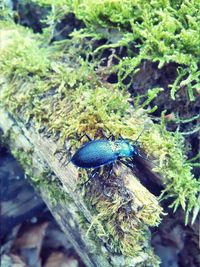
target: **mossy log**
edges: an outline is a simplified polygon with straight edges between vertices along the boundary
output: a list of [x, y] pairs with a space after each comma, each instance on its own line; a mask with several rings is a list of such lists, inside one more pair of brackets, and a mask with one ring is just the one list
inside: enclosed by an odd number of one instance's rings
[[[13, 154], [19, 161], [23, 167], [25, 172], [40, 193], [55, 218], [82, 259], [86, 266], [139, 266], [144, 264], [144, 262], [153, 266], [158, 266], [159, 260], [154, 254], [150, 242], [150, 232], [147, 226], [154, 226], [159, 224], [162, 211], [155, 196], [150, 193], [136, 178], [128, 168], [118, 168], [118, 178], [117, 183], [121, 185], [121, 189], [109, 187], [108, 196], [103, 193], [100, 180], [98, 179], [87, 186], [86, 188], [78, 187], [79, 182], [87, 176], [86, 172], [79, 172], [75, 166], [71, 163], [65, 166], [67, 151], [63, 151], [59, 152], [59, 148], [57, 140], [39, 130], [34, 124], [26, 122], [27, 108], [17, 113], [6, 105], [7, 101], [3, 102], [1, 97], [0, 122], [0, 127], [3, 131], [6, 137], [6, 141], [10, 148]], [[20, 85], [14, 84], [7, 77], [2, 75], [1, 82], [0, 95], [4, 97], [9, 87], [15, 88], [16, 92], [15, 97], [19, 96], [20, 89]], [[1, 49], [8, 48], [11, 42], [12, 44], [13, 31], [2, 31], [1, 36], [6, 38]], [[31, 83], [26, 83], [26, 90], [31, 93]], [[21, 98], [20, 96], [15, 104], [21, 105]], [[8, 100], [9, 96], [7, 96], [8, 103], [14, 104], [13, 100]], [[44, 126], [41, 121], [40, 130]], [[19, 35], [16, 29], [13, 33]], [[21, 81], [26, 77], [20, 77]]]
[[[78, 178], [78, 173], [75, 167], [71, 164], [67, 167], [63, 166], [60, 160], [59, 154], [55, 154], [57, 147], [55, 143], [49, 138], [42, 136], [34, 131], [32, 127], [28, 129], [19, 121], [14, 120], [11, 115], [1, 108], [0, 113], [0, 127], [8, 137], [7, 141], [13, 153], [23, 166], [25, 171], [32, 179], [33, 184], [35, 183], [43, 199], [51, 211], [53, 215], [78, 253], [87, 266], [126, 266], [126, 259], [122, 259], [123, 255], [111, 255], [100, 241], [96, 240], [87, 235], [88, 228], [92, 222], [92, 214], [88, 209], [83, 198], [80, 194], [80, 191], [76, 189]], [[126, 174], [126, 186], [135, 191], [135, 207], [142, 207], [151, 204], [152, 212], [155, 207], [159, 208], [156, 198], [137, 181], [131, 174]], [[147, 257], [144, 252], [143, 256], [131, 260], [137, 264], [146, 261]], [[150, 234], [148, 234], [143, 242], [149, 243]], [[55, 179], [55, 175], [63, 185], [61, 187]], [[83, 217], [86, 225], [84, 227]], [[49, 174], [47, 174], [47, 165]], [[154, 259], [148, 259], [149, 262]], [[147, 229], [145, 233], [149, 233]]]
[[[162, 125], [154, 125], [145, 112], [140, 109], [133, 111], [128, 102], [129, 94], [100, 81], [101, 77], [97, 76], [92, 68], [81, 60], [77, 61], [76, 53], [77, 45], [69, 44], [67, 57], [60, 47], [48, 46], [43, 39], [18, 26], [5, 24], [0, 33], [3, 41], [0, 50], [2, 56], [0, 67], [2, 71], [0, 85], [0, 127], [6, 136], [7, 143], [15, 157], [19, 160], [30, 180], [40, 192], [45, 202], [82, 259], [86, 266], [125, 266], [159, 266], [159, 259], [155, 255], [150, 243], [150, 234], [149, 227], [159, 225], [162, 209], [156, 197], [145, 188], [138, 180], [138, 176], [144, 180], [153, 180], [162, 185], [167, 179], [171, 181], [169, 187], [172, 192], [170, 196], [177, 198], [175, 205], [184, 205], [185, 198], [196, 194], [197, 187], [185, 188], [189, 194], [185, 195], [181, 186], [186, 184], [184, 179], [195, 182], [190, 173], [190, 168], [187, 164], [182, 168], [185, 158], [183, 154], [180, 139], [164, 130]], [[69, 159], [69, 151], [65, 148], [68, 144], [74, 149], [82, 144], [76, 138], [86, 132], [98, 138], [102, 136], [102, 130], [113, 133], [117, 137], [121, 134], [126, 138], [134, 140], [146, 125], [150, 128], [149, 132], [145, 131], [141, 138], [142, 150], [159, 164], [161, 168], [157, 168], [157, 174], [151, 170], [157, 165], [145, 164], [145, 168], [135, 173], [127, 167], [118, 166], [112, 175], [106, 182], [106, 193], [102, 185], [102, 180], [108, 176], [100, 173], [86, 186], [78, 186], [86, 180], [91, 173], [79, 170], [71, 163], [65, 164]], [[194, 197], [190, 206], [190, 212], [193, 207]], [[178, 184], [175, 188], [172, 183]], [[74, 65], [70, 60], [75, 60]]]

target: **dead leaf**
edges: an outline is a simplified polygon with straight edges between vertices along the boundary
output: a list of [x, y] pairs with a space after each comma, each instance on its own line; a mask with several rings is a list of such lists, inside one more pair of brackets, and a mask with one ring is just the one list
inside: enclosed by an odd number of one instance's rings
[[46, 263], [45, 263], [44, 267], [78, 267], [78, 260], [77, 260], [74, 258], [66, 256], [64, 253], [60, 252], [54, 252], [50, 254], [50, 255], [47, 259]]
[[30, 267], [26, 265], [19, 256], [12, 254], [8, 255], [4, 254], [3, 256], [2, 254], [1, 261], [1, 266], [4, 267]]
[[46, 221], [45, 223], [41, 223], [29, 226], [28, 228], [20, 229], [19, 233], [19, 237], [15, 240], [13, 247], [12, 252], [18, 255], [31, 267], [39, 267], [41, 266], [39, 257], [43, 240], [48, 223]]

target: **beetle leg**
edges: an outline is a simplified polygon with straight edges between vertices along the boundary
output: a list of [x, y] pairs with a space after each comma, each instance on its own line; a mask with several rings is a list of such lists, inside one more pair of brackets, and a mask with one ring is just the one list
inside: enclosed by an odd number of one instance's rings
[[86, 133], [85, 135], [88, 139], [89, 141], [93, 141], [92, 137], [88, 134]]
[[[115, 140], [115, 138], [113, 134], [110, 134], [108, 137], [104, 130], [102, 130], [102, 133], [105, 138], [106, 136], [107, 141], [108, 140], [112, 139], [110, 140], [113, 141]], [[110, 130], [106, 127], [109, 132]]]
[[[108, 175], [106, 179], [106, 180], [110, 177], [113, 172], [113, 165], [115, 164], [111, 163], [109, 165]], [[106, 182], [107, 181], [104, 181], [104, 185]]]
[[132, 162], [129, 163], [128, 161], [125, 161], [121, 159], [118, 160], [127, 167], [131, 169], [132, 170], [134, 170], [134, 166]]
[[94, 178], [97, 173], [99, 173], [100, 169], [101, 168], [96, 168], [91, 174], [88, 179], [88, 180], [83, 183], [82, 185], [85, 186], [88, 182]]
[[115, 136], [112, 134], [111, 134], [108, 136], [107, 137], [105, 133], [104, 135], [106, 138], [107, 139], [113, 141], [115, 140]]
[[119, 136], [119, 140], [124, 140], [124, 139], [120, 133]]
[[86, 136], [87, 137], [89, 141], [93, 141], [92, 137], [88, 134], [86, 133], [85, 132], [82, 136], [77, 139], [79, 141], [84, 137]]
[[106, 184], [107, 179], [109, 179], [109, 178], [113, 172], [113, 164], [112, 162], [109, 166], [108, 175], [106, 178], [106, 180], [103, 180], [103, 184], [102, 182], [103, 188]]
[[112, 133], [108, 138], [109, 140], [114, 141], [115, 139], [114, 135]]
[[113, 164], [112, 162], [109, 166], [109, 170], [107, 179], [110, 177], [113, 172]]
[[107, 191], [106, 193], [107, 178], [108, 180], [109, 178], [113, 172], [113, 165], [115, 164], [111, 163], [109, 166], [108, 175], [106, 179], [106, 180], [104, 180], [102, 184], [103, 190], [103, 195], [106, 197], [110, 197], [110, 195], [108, 193]]

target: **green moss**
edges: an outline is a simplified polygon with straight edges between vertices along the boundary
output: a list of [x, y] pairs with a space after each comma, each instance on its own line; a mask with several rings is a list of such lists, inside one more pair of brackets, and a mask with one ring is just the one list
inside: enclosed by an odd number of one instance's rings
[[[19, 39], [19, 34], [15, 34], [11, 31], [13, 40], [8, 34], [9, 46], [3, 47], [2, 54], [2, 58], [0, 63], [2, 72], [10, 79], [9, 85], [4, 91], [1, 97], [2, 101], [6, 107], [17, 115], [24, 116], [23, 120], [27, 122], [31, 117], [37, 129], [46, 126], [46, 132], [59, 137], [63, 143], [66, 138], [70, 138], [75, 147], [81, 145], [77, 140], [77, 134], [81, 136], [83, 132], [89, 133], [94, 137], [102, 128], [107, 136], [111, 133], [118, 137], [120, 133], [124, 138], [129, 138], [135, 140], [145, 125], [148, 125], [149, 131], [145, 131], [141, 138], [141, 147], [144, 148], [147, 155], [155, 157], [160, 168], [155, 170], [165, 175], [165, 180], [168, 196], [175, 197], [174, 208], [180, 205], [186, 210], [187, 214], [193, 210], [198, 204], [196, 200], [199, 189], [199, 185], [198, 181], [194, 179], [191, 173], [191, 166], [188, 164], [184, 155], [183, 138], [177, 133], [173, 134], [168, 132], [161, 126], [152, 124], [149, 120], [144, 110], [130, 108], [128, 103], [129, 95], [127, 92], [119, 91], [116, 85], [108, 88], [98, 82], [96, 75], [92, 70], [91, 66], [87, 68], [87, 63], [80, 60], [75, 64], [73, 69], [67, 61], [62, 63], [62, 51], [58, 53], [58, 57], [53, 52], [54, 50], [39, 48], [39, 43], [32, 41], [32, 35], [28, 32], [21, 51], [21, 44], [16, 48]], [[35, 63], [37, 65], [30, 68], [30, 64], [24, 64], [24, 55], [29, 55], [29, 59], [33, 57], [37, 54], [41, 56], [39, 58], [47, 60], [45, 64]], [[35, 71], [34, 76], [26, 76], [30, 69]], [[50, 58], [58, 58], [50, 67]], [[13, 60], [11, 56], [16, 51], [18, 51]], [[13, 61], [19, 62], [15, 67]], [[33, 43], [32, 47], [29, 51], [29, 46]], [[39, 76], [43, 72], [43, 79]], [[49, 59], [45, 58], [48, 53]]]
[[[11, 9], [9, 5], [9, 1], [7, 4], [5, 0], [4, 2], [2, 1], [1, 0], [0, 7], [0, 20], [10, 20], [8, 21], [12, 22], [13, 11]], [[11, 3], [10, 4], [11, 6]]]
[[[198, 67], [200, 52], [200, 41], [199, 37], [200, 21], [200, 2], [196, 0], [190, 1], [162, 1], [138, 1], [134, 2], [130, 0], [128, 1], [109, 1], [111, 0], [95, 1], [83, 0], [78, 2], [73, 0], [74, 14], [85, 22], [89, 31], [98, 32], [98, 28], [102, 26], [102, 36], [108, 38], [108, 47], [124, 46], [128, 47], [134, 43], [139, 49], [138, 54], [132, 54], [129, 49], [128, 67], [126, 59], [122, 59], [119, 64], [120, 76], [125, 66], [126, 70], [125, 75], [127, 75], [127, 71], [134, 71], [139, 65], [142, 59], [146, 59], [158, 62], [160, 69], [165, 63], [174, 62], [185, 66], [180, 69], [186, 74], [172, 85], [173, 92], [177, 90], [182, 86], [186, 86], [192, 101], [194, 98], [193, 93], [198, 88], [200, 83]], [[109, 29], [115, 29], [119, 31], [117, 42], [109, 38], [106, 32], [107, 27]], [[102, 48], [107, 48], [105, 44]], [[171, 97], [174, 98], [174, 92]], [[96, 49], [101, 49], [101, 46]]]
[[[0, 26], [4, 29], [1, 32], [1, 37], [4, 41], [1, 47], [1, 55], [0, 70], [6, 74], [14, 76], [23, 78], [28, 76], [29, 78], [33, 75], [39, 76], [43, 76], [50, 66], [50, 62], [48, 59], [48, 50], [42, 47], [41, 48], [41, 43], [38, 39], [36, 34], [35, 36], [30, 32], [26, 31], [22, 28], [13, 26], [12, 28], [12, 32], [8, 31], [10, 28], [10, 23], [0, 22]], [[13, 42], [12, 40], [16, 40]], [[37, 48], [40, 47], [40, 49]]]
[[[59, 141], [63, 144], [65, 139], [69, 139], [74, 148], [79, 146], [85, 140], [77, 141], [78, 137], [87, 132], [92, 136], [98, 138], [102, 136], [102, 129], [107, 136], [111, 133], [117, 138], [121, 135], [125, 138], [135, 140], [145, 125], [146, 129], [140, 139], [140, 146], [150, 158], [155, 158], [155, 162], [159, 167], [155, 168], [155, 172], [161, 173], [165, 178], [167, 197], [173, 197], [172, 206], [176, 209], [180, 204], [186, 212], [186, 219], [193, 210], [199, 209], [198, 197], [199, 189], [199, 182], [191, 175], [191, 167], [184, 156], [183, 139], [178, 133], [173, 134], [165, 130], [163, 125], [155, 125], [149, 119], [146, 111], [139, 108], [134, 110], [128, 103], [130, 95], [125, 91], [120, 91], [117, 86], [113, 86], [100, 82], [91, 65], [77, 57], [74, 63], [66, 57], [64, 51], [59, 51], [59, 47], [43, 48], [39, 40], [35, 42], [32, 34], [23, 30], [22, 35], [17, 33], [12, 35], [12, 27], [6, 34], [8, 42], [6, 46], [0, 48], [2, 56], [0, 63], [1, 71], [7, 80], [0, 98], [2, 105], [26, 123], [28, 120], [37, 129], [53, 136], [59, 137]], [[146, 250], [148, 255], [152, 255], [152, 251], [146, 243], [148, 233], [147, 225], [156, 226], [160, 221], [161, 210], [157, 203], [151, 206], [147, 205], [143, 210], [142, 217], [139, 212], [126, 217], [126, 213], [120, 211], [116, 212], [123, 203], [123, 199], [118, 195], [114, 196], [111, 202], [99, 197], [94, 194], [91, 202], [94, 206], [94, 220], [90, 228], [95, 225], [95, 235], [109, 243], [112, 251], [116, 253], [120, 252], [128, 256], [136, 256]], [[49, 180], [46, 185], [53, 201], [57, 196], [58, 188], [54, 189], [55, 182], [49, 183]], [[72, 39], [71, 44], [70, 56], [77, 52], [77, 43], [74, 47]], [[19, 153], [15, 156], [21, 158], [22, 166], [28, 156]], [[28, 62], [28, 58], [34, 58], [36, 54], [41, 56], [34, 63]], [[153, 91], [149, 91], [149, 101], [155, 96], [155, 92], [158, 88]], [[33, 178], [38, 183], [45, 183], [41, 176]], [[22, 48], [18, 40], [22, 40], [24, 35], [24, 42]]]
[[[73, 12], [78, 19], [84, 21], [86, 27], [78, 32], [74, 30], [73, 36], [83, 40], [86, 36], [98, 40], [102, 38], [107, 38], [107, 43], [99, 47], [93, 52], [96, 54], [107, 48], [126, 47], [128, 52], [127, 57], [119, 60], [119, 62], [115, 68], [118, 71], [119, 85], [123, 86], [122, 80], [131, 72], [133, 76], [134, 71], [138, 69], [142, 60], [149, 60], [154, 62], [158, 62], [159, 68], [168, 63], [173, 62], [178, 64], [177, 71], [177, 77], [174, 82], [170, 86], [172, 99], [175, 99], [176, 93], [180, 88], [185, 87], [187, 91], [190, 101], [195, 100], [195, 95], [199, 93], [200, 78], [200, 73], [198, 69], [200, 54], [200, 40], [199, 36], [200, 32], [200, 4], [199, 0], [167, 1], [162, 0], [156, 1], [141, 0], [137, 1], [128, 0], [126, 1], [120, 0], [116, 1], [108, 0], [78, 0], [68, 1], [58, 0], [53, 2], [53, 11], [49, 21], [50, 27], [58, 22], [60, 18], [70, 12]], [[37, 4], [44, 5], [52, 5], [52, 0], [39, 0]], [[134, 47], [137, 52], [133, 52], [133, 45]]]
[[[145, 245], [146, 240], [149, 240], [150, 234], [148, 228], [135, 217], [131, 213], [129, 217], [126, 217], [126, 213], [120, 211], [120, 206], [123, 204], [120, 202], [120, 198], [116, 199], [113, 199], [112, 202], [108, 201], [99, 200], [95, 207], [97, 211], [98, 215], [94, 216], [92, 223], [88, 229], [88, 233], [94, 226], [95, 235], [106, 243], [110, 245], [110, 248], [113, 253], [117, 253], [122, 254], [125, 256], [132, 256], [134, 257], [140, 254], [145, 248], [149, 247], [149, 243]], [[130, 225], [132, 221], [133, 225]]]
[[189, 214], [196, 210], [200, 210], [200, 204], [198, 199], [198, 195], [200, 191], [200, 182], [193, 176], [192, 172], [192, 168], [191, 164], [187, 160], [184, 151], [184, 138], [178, 131], [173, 134], [167, 131], [166, 129], [159, 126], [154, 126], [151, 130], [148, 135], [143, 135], [141, 138], [144, 143], [144, 147], [148, 147], [149, 151], [151, 150], [150, 154], [159, 160], [159, 165], [165, 178], [166, 178], [165, 182], [166, 188], [163, 192], [163, 196], [166, 192], [165, 198], [172, 198], [173, 200], [171, 205], [175, 212], [180, 205], [186, 213], [186, 225], [189, 219]]

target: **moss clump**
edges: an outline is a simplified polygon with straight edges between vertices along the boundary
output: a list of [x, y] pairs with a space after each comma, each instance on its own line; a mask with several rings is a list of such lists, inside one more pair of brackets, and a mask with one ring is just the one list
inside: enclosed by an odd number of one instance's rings
[[[19, 38], [21, 42], [26, 31], [19, 28], [22, 36], [17, 33], [13, 35], [13, 27], [15, 31], [17, 26], [13, 26], [9, 35], [8, 30], [6, 34], [9, 45], [1, 48], [2, 55], [0, 64], [2, 73], [9, 79], [9, 86], [2, 91], [1, 98], [3, 106], [10, 110], [26, 122], [30, 120], [35, 124], [36, 129], [45, 129], [46, 133], [59, 137], [62, 142], [68, 137], [74, 145], [79, 147], [80, 143], [77, 139], [77, 134], [81, 136], [84, 131], [90, 134], [94, 137], [100, 136], [103, 128], [104, 133], [108, 135], [111, 133], [118, 137], [120, 133], [124, 138], [129, 138], [135, 140], [145, 124], [149, 130], [144, 132], [141, 138], [141, 146], [149, 156], [155, 156], [160, 169], [155, 169], [155, 171], [161, 172], [165, 177], [166, 188], [168, 197], [174, 197], [173, 204], [175, 210], [180, 204], [186, 212], [188, 219], [188, 214], [199, 207], [198, 199], [199, 183], [191, 173], [191, 166], [188, 164], [184, 155], [183, 139], [178, 133], [172, 134], [163, 129], [163, 125], [154, 125], [148, 118], [145, 111], [140, 109], [134, 110], [128, 106], [129, 94], [123, 91], [119, 91], [117, 86], [111, 86], [107, 87], [98, 81], [97, 76], [90, 66], [85, 62], [78, 58], [73, 68], [62, 52], [51, 48], [44, 49], [39, 41], [35, 41], [30, 32], [28, 32], [23, 41], [24, 47], [19, 42]], [[24, 62], [24, 56], [28, 60], [27, 55], [32, 59], [36, 54], [40, 55], [40, 59], [45, 58], [46, 63], [42, 64], [35, 62], [36, 66]], [[24, 49], [32, 44], [34, 45], [28, 51]], [[59, 60], [50, 64], [51, 58]], [[19, 51], [13, 59], [10, 55], [14, 55], [15, 51]], [[34, 75], [27, 75], [31, 70]], [[13, 64], [17, 61], [18, 65]]]
[[[124, 86], [121, 82], [127, 75], [138, 69], [142, 60], [149, 60], [158, 63], [159, 68], [168, 63], [173, 62], [178, 64], [177, 71], [177, 77], [172, 85], [168, 85], [171, 89], [171, 97], [175, 100], [175, 94], [180, 88], [185, 87], [188, 92], [190, 100], [194, 100], [196, 93], [199, 93], [200, 75], [198, 68], [200, 53], [200, 40], [199, 36], [200, 32], [200, 3], [198, 0], [168, 1], [158, 0], [160, 1], [151, 1], [143, 0], [135, 1], [129, 0], [125, 1], [121, 0], [116, 1], [108, 0], [80, 0], [68, 1], [58, 0], [54, 1], [54, 25], [60, 20], [60, 15], [56, 20], [55, 9], [57, 9], [57, 14], [63, 14], [63, 16], [70, 12], [74, 12], [75, 16], [84, 22], [86, 27], [78, 32], [74, 31], [73, 36], [82, 39], [86, 37], [92, 37], [95, 41], [105, 37], [107, 40], [106, 44], [97, 47], [95, 54], [100, 50], [108, 48], [125, 47], [127, 50], [127, 58], [120, 59], [115, 69], [118, 71], [120, 86]], [[37, 4], [44, 5], [52, 5], [52, 0], [39, 0]]]
[[[113, 40], [108, 40], [110, 47], [115, 46], [125, 46], [129, 49], [130, 45], [135, 44], [139, 50], [138, 54], [132, 54], [130, 48], [128, 57], [120, 62], [119, 67], [119, 73], [126, 76], [128, 72], [135, 70], [139, 65], [142, 59], [146, 59], [154, 62], [157, 61], [160, 69], [165, 63], [174, 62], [181, 65], [177, 78], [171, 88], [171, 95], [174, 100], [176, 91], [182, 86], [186, 86], [191, 100], [194, 99], [193, 94], [198, 89], [200, 81], [200, 74], [198, 68], [200, 53], [200, 41], [199, 37], [200, 21], [200, 12], [199, 14], [200, 5], [199, 1], [173, 1], [173, 3], [169, 1], [139, 1], [135, 2], [131, 1], [112, 1], [108, 0], [100, 1], [94, 1], [82, 0], [80, 4], [74, 6], [74, 11], [77, 17], [85, 22], [90, 30], [95, 32], [98, 27], [119, 29], [120, 35], [118, 41], [113, 43]], [[105, 46], [101, 48], [107, 48]]]
[[159, 159], [159, 165], [162, 170], [163, 175], [167, 178], [165, 182], [166, 188], [163, 192], [162, 196], [165, 198], [172, 198], [173, 200], [171, 207], [176, 211], [179, 205], [183, 208], [186, 214], [185, 221], [187, 225], [189, 218], [189, 214], [193, 212], [193, 222], [196, 217], [196, 210], [200, 211], [200, 205], [198, 197], [200, 190], [200, 182], [196, 179], [192, 173], [192, 167], [189, 162], [188, 163], [184, 151], [184, 139], [182, 135], [178, 132], [173, 134], [173, 142], [172, 139], [172, 133], [168, 132], [165, 128], [161, 128], [160, 126], [153, 126], [149, 134], [141, 137], [145, 147], [148, 146], [150, 153], [155, 157]]
[[[41, 43], [36, 36], [31, 35], [31, 32], [26, 31], [22, 28], [16, 27], [13, 24], [12, 31], [12, 41], [14, 38], [15, 42], [11, 41], [10, 36], [11, 38], [11, 32], [7, 33], [10, 28], [10, 23], [5, 23], [1, 22], [0, 26], [4, 29], [1, 32], [1, 37], [4, 41], [1, 47], [1, 55], [0, 70], [3, 70], [5, 74], [11, 75], [15, 75], [22, 78], [28, 76], [30, 77], [34, 75], [42, 77], [50, 66], [50, 62], [48, 59], [48, 50], [43, 47], [41, 47]], [[40, 47], [40, 49], [37, 48]]]
[[[86, 198], [89, 206], [94, 214], [92, 222], [86, 233], [93, 238], [99, 237], [106, 245], [110, 253], [118, 254], [125, 256], [125, 262], [123, 266], [133, 266], [137, 258], [138, 262], [137, 266], [141, 266], [139, 263], [145, 263], [147, 266], [152, 259], [152, 249], [150, 245], [150, 234], [148, 226], [152, 225], [154, 226], [159, 224], [160, 220], [160, 215], [163, 209], [159, 207], [156, 199], [152, 203], [152, 199], [148, 199], [148, 203], [139, 209], [135, 201], [138, 197], [137, 192], [133, 194], [134, 193], [128, 192], [121, 184], [118, 190], [113, 189], [113, 184], [119, 183], [119, 178], [113, 177], [113, 181], [110, 181], [110, 192], [107, 192], [110, 197], [105, 197], [105, 192], [102, 194], [101, 181], [96, 178], [89, 187], [89, 184], [86, 189]], [[158, 258], [154, 256], [154, 259], [151, 266], [158, 266], [159, 262]], [[149, 207], [155, 212], [150, 220], [149, 211]], [[145, 210], [148, 216], [144, 216]], [[143, 217], [139, 215], [143, 213]], [[101, 190], [98, 190], [99, 186]], [[146, 258], [143, 258], [144, 254]], [[148, 192], [146, 192], [147, 196]]]

